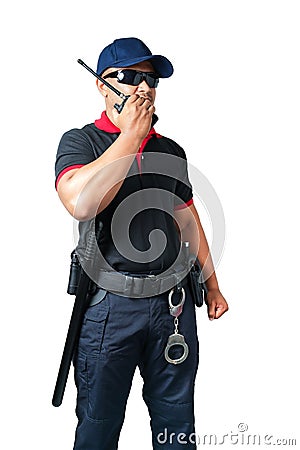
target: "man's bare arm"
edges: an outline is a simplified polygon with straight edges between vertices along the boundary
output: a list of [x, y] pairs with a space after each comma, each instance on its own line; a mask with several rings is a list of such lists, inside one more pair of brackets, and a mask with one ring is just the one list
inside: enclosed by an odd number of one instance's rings
[[197, 255], [202, 268], [204, 277], [208, 291], [206, 299], [208, 310], [208, 315], [211, 320], [221, 317], [228, 309], [228, 304], [220, 291], [208, 243], [197, 211], [194, 205], [175, 211], [175, 218], [181, 234], [181, 241], [190, 241], [190, 250], [192, 254]]

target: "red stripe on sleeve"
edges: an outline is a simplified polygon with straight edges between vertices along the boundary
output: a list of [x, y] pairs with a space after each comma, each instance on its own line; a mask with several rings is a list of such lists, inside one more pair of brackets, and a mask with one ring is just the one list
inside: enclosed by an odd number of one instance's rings
[[56, 189], [57, 189], [58, 184], [63, 175], [69, 171], [73, 169], [75, 169], [80, 168], [84, 166], [84, 164], [80, 164], [76, 165], [73, 165], [68, 167], [61, 171], [57, 178], [55, 185]]
[[191, 198], [188, 202], [184, 203], [181, 204], [176, 206], [175, 209], [176, 210], [180, 210], [185, 208], [188, 207], [193, 204], [193, 198]]

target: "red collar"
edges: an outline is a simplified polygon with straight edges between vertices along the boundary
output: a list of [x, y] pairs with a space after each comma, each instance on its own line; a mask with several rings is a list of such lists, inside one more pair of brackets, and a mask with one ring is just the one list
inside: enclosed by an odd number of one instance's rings
[[106, 113], [106, 111], [103, 111], [101, 115], [100, 119], [95, 120], [95, 122], [94, 123], [97, 128], [103, 131], [110, 133], [120, 133], [120, 129], [114, 125], [108, 117]]
[[[106, 113], [106, 111], [103, 111], [101, 115], [100, 119], [95, 120], [94, 125], [99, 129], [106, 132], [111, 133], [120, 133], [120, 129], [115, 125], [113, 124], [109, 118]], [[147, 139], [149, 135], [155, 135], [160, 138], [160, 135], [155, 131], [154, 127], [152, 127], [149, 132]]]

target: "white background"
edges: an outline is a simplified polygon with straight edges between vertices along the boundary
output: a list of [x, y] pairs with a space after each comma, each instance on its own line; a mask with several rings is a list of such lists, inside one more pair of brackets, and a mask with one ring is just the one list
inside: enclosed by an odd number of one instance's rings
[[[189, 161], [204, 173], [214, 187], [223, 206], [226, 222], [226, 244], [217, 272], [221, 289], [230, 304], [230, 311], [219, 321], [209, 322], [204, 308], [197, 311], [200, 345], [200, 363], [196, 387], [196, 420], [198, 434], [216, 433], [220, 442], [223, 434], [238, 433], [238, 423], [247, 423], [249, 434], [273, 435], [277, 438], [297, 438], [299, 403], [299, 355], [297, 330], [299, 309], [299, 251], [298, 176], [300, 80], [299, 47], [299, 2], [290, 0], [227, 0], [146, 2], [126, 0], [110, 2], [80, 1], [41, 2], [30, 0], [3, 3], [1, 14], [1, 216], [1, 378], [1, 424], [0, 447], [4, 449], [65, 450], [72, 448], [75, 425], [75, 390], [71, 372], [62, 407], [54, 408], [50, 403], [74, 298], [66, 294], [70, 252], [73, 248], [73, 221], [61, 204], [54, 189], [54, 163], [58, 142], [63, 132], [74, 127], [81, 127], [99, 117], [104, 105], [96, 89], [93, 77], [75, 62], [79, 57], [95, 68], [99, 51], [115, 38], [133, 36], [142, 38], [153, 52], [165, 55], [174, 63], [175, 73], [171, 79], [161, 81], [157, 94], [158, 132], [174, 139], [185, 148]], [[141, 397], [141, 382], [138, 373], [134, 381], [119, 449], [152, 449], [147, 412]], [[229, 442], [222, 448], [233, 448]]]

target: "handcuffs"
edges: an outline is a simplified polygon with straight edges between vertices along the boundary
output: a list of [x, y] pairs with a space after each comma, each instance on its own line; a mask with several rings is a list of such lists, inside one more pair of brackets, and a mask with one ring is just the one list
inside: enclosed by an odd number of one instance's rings
[[[175, 328], [173, 334], [169, 336], [168, 340], [167, 345], [164, 352], [165, 358], [168, 362], [175, 365], [180, 364], [185, 361], [188, 356], [189, 352], [189, 348], [187, 344], [183, 335], [179, 334], [178, 329], [178, 325], [179, 323], [178, 318], [182, 312], [185, 301], [185, 291], [183, 287], [182, 287], [180, 292], [181, 296], [179, 303], [177, 305], [173, 305], [172, 298], [175, 292], [174, 287], [170, 292], [168, 298], [170, 314], [174, 317], [174, 324]], [[178, 358], [172, 359], [169, 354], [170, 350], [173, 346], [178, 346], [182, 347], [182, 355]]]

